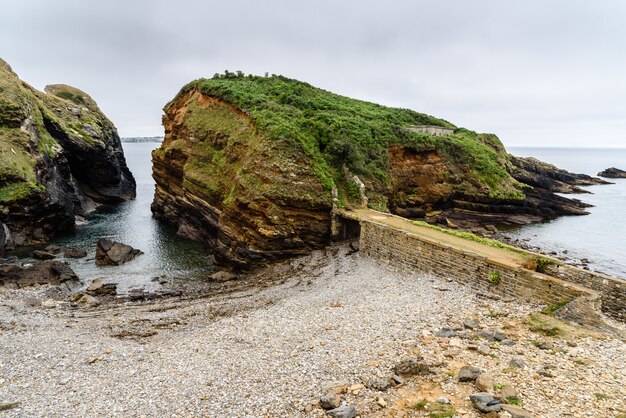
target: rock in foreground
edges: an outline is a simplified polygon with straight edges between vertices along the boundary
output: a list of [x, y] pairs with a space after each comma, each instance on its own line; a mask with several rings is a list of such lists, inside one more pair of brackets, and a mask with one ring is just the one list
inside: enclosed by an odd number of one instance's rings
[[620, 178], [626, 178], [626, 171], [613, 167], [612, 167], [598, 173], [598, 176], [607, 178], [611, 178], [615, 179]]
[[110, 240], [105, 238], [102, 238], [98, 240], [96, 248], [96, 265], [100, 266], [109, 265], [120, 265], [132, 260], [137, 256], [143, 254], [143, 252], [128, 245]]
[[0, 286], [5, 286], [11, 288], [20, 288], [37, 285], [50, 284], [56, 285], [64, 283], [79, 284], [79, 277], [73, 271], [68, 264], [58, 261], [46, 261], [42, 262], [23, 266], [16, 264], [0, 264]]

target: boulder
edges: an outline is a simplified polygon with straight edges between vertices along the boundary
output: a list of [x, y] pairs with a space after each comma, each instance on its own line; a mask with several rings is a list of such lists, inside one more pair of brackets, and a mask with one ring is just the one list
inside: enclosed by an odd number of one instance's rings
[[478, 390], [482, 392], [492, 392], [495, 385], [495, 379], [490, 375], [486, 373], [481, 373], [475, 381], [475, 385]]
[[479, 368], [472, 366], [464, 366], [459, 370], [458, 379], [461, 382], [474, 382], [479, 376], [483, 372]]
[[327, 415], [328, 415], [334, 418], [355, 418], [357, 414], [356, 409], [353, 405], [344, 404], [337, 408], [327, 411]]
[[402, 376], [429, 375], [433, 373], [429, 365], [422, 361], [420, 356], [416, 359], [407, 359], [402, 361], [395, 366], [393, 370], [395, 374]]
[[18, 264], [0, 264], [0, 286], [4, 286], [12, 288], [21, 288], [36, 285], [50, 284], [55, 285], [65, 283], [76, 285], [79, 283], [79, 278], [67, 263], [56, 261], [46, 261], [23, 266]]
[[143, 252], [128, 245], [104, 238], [102, 238], [97, 241], [96, 250], [96, 265], [100, 266], [109, 265], [120, 265], [132, 260], [137, 256], [143, 254]]
[[495, 412], [500, 411], [501, 407], [500, 402], [495, 399], [491, 394], [480, 392], [469, 395], [471, 401], [475, 408], [484, 413]]
[[338, 408], [341, 404], [341, 398], [337, 394], [333, 392], [330, 392], [325, 395], [321, 397], [319, 402], [321, 407], [326, 410], [330, 410]]
[[44, 251], [54, 254], [56, 254], [60, 253], [63, 248], [64, 247], [54, 244], [53, 244], [46, 246], [44, 249]]
[[219, 282], [225, 282], [233, 280], [237, 278], [238, 277], [234, 273], [222, 270], [212, 274], [210, 277], [211, 280]]
[[598, 173], [597, 175], [601, 177], [616, 179], [619, 178], [626, 178], [626, 171], [613, 167], [612, 167]]
[[86, 294], [83, 294], [75, 300], [75, 302], [78, 306], [88, 308], [95, 307], [99, 305], [100, 305], [100, 301], [96, 298], [90, 295]]
[[509, 362], [509, 366], [512, 368], [524, 368], [525, 366], [525, 362], [522, 358], [518, 357], [513, 357]]
[[117, 284], [113, 283], [105, 283], [100, 279], [95, 279], [86, 289], [86, 293], [90, 295], [113, 295], [117, 294], [116, 289]]
[[86, 249], [82, 248], [65, 248], [64, 251], [64, 257], [67, 258], [83, 258], [87, 256], [87, 252]]
[[370, 389], [383, 392], [387, 390], [391, 385], [389, 379], [380, 378], [376, 377], [372, 377], [374, 378], [370, 378], [366, 383], [365, 386]]
[[501, 404], [501, 409], [507, 412], [511, 415], [511, 418], [534, 418], [534, 415], [531, 413], [518, 406], [512, 405], [503, 404], [502, 406]]
[[34, 252], [33, 250], [33, 258], [41, 260], [50, 260], [55, 258], [56, 257], [54, 254], [44, 251], [39, 250], [35, 250]]

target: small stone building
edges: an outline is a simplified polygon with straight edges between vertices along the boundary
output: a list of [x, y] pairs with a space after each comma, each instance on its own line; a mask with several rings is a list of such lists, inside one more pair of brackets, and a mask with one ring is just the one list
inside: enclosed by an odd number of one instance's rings
[[439, 126], [429, 125], [416, 125], [407, 127], [408, 130], [413, 132], [424, 133], [429, 135], [438, 136], [444, 136], [452, 134], [454, 130], [452, 128], [448, 128]]

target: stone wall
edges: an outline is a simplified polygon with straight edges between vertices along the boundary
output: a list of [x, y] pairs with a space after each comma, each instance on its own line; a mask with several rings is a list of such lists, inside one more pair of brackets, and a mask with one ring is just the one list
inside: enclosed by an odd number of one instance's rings
[[[399, 229], [369, 221], [361, 221], [360, 250], [362, 256], [374, 259], [396, 270], [429, 274], [437, 277], [448, 278], [467, 285], [477, 290], [515, 298], [530, 302], [548, 305], [559, 303], [568, 303], [567, 309], [563, 310], [561, 317], [591, 328], [611, 332], [612, 328], [605, 324], [599, 312], [600, 296], [596, 291], [543, 274], [516, 266], [507, 264]], [[500, 276], [499, 284], [493, 283], [489, 276], [496, 272]]]
[[576, 267], [559, 263], [547, 265], [544, 269], [545, 273], [556, 278], [577, 284], [596, 291], [601, 295], [602, 305], [602, 311], [608, 315], [622, 322], [626, 322], [626, 281], [600, 273], [592, 272]]

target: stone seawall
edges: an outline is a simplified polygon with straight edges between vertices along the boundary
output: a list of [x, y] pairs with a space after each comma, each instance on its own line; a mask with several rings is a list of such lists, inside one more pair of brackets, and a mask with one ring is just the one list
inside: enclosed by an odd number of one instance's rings
[[360, 235], [360, 251], [363, 256], [374, 259], [394, 269], [406, 272], [418, 272], [440, 277], [449, 278], [467, 285], [477, 290], [512, 297], [531, 302], [548, 305], [567, 303], [566, 309], [559, 310], [562, 318], [595, 329], [611, 332], [611, 327], [607, 326], [600, 315], [601, 296], [598, 292], [576, 284], [493, 259], [439, 242], [387, 225], [369, 221], [362, 221]]
[[587, 288], [595, 290], [600, 294], [602, 302], [602, 312], [621, 322], [626, 322], [626, 281], [600, 273], [592, 272], [576, 267], [556, 262], [553, 264], [547, 265], [544, 269], [545, 273], [553, 277], [580, 285]]

